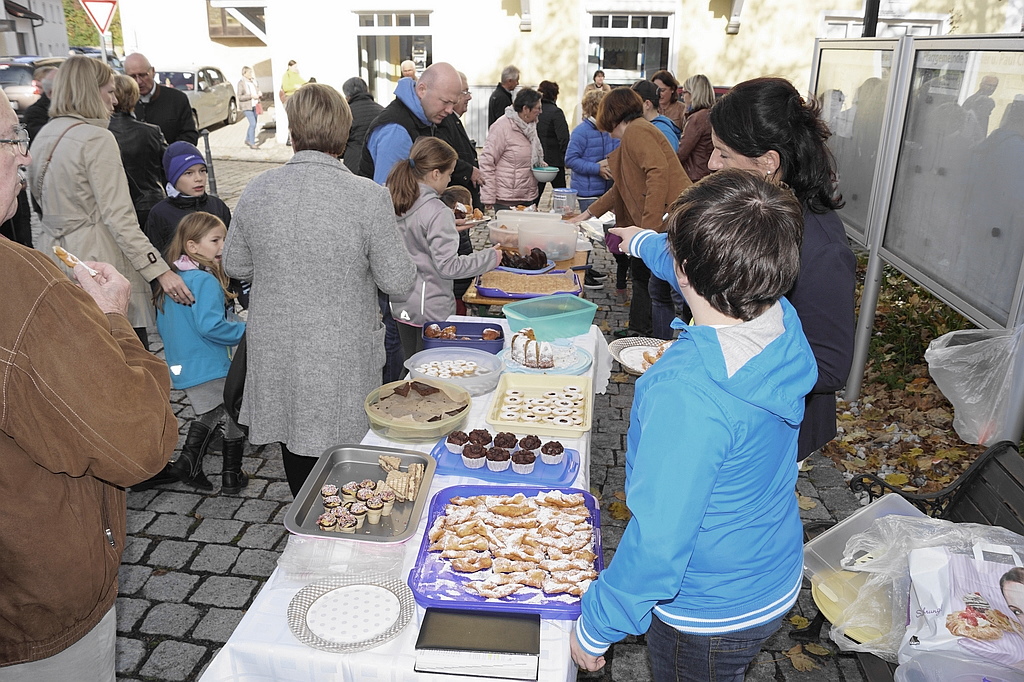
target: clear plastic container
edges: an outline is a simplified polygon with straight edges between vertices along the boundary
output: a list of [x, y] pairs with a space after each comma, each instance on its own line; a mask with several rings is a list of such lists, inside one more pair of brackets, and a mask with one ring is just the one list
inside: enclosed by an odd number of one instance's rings
[[479, 349], [453, 347], [451, 348], [436, 348], [420, 351], [403, 363], [413, 379], [427, 379], [434, 378], [419, 369], [422, 365], [434, 362], [456, 361], [458, 360], [475, 362], [477, 366], [476, 371], [473, 375], [447, 378], [441, 379], [463, 388], [473, 396], [483, 395], [493, 390], [505, 368], [503, 360], [495, 355]]
[[538, 297], [507, 304], [502, 309], [509, 323], [510, 330], [514, 332], [527, 327], [533, 327], [537, 340], [547, 341], [577, 336], [588, 332], [595, 316], [598, 306], [594, 303], [570, 294], [557, 294], [557, 295]]
[[518, 237], [519, 253], [524, 256], [528, 255], [533, 248], [538, 248], [545, 252], [549, 259], [555, 261], [567, 260], [575, 256], [578, 228], [573, 224], [560, 221], [520, 225]]

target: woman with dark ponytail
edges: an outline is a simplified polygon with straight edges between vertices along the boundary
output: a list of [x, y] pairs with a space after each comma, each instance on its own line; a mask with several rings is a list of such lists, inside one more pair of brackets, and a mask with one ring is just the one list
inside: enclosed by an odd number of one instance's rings
[[387, 176], [386, 185], [391, 194], [400, 233], [417, 270], [415, 286], [407, 294], [390, 296], [391, 313], [398, 324], [403, 350], [407, 359], [422, 348], [422, 326], [426, 320], [446, 320], [456, 309], [451, 280], [476, 276], [492, 270], [501, 262], [501, 252], [499, 247], [465, 255], [458, 255], [459, 237], [455, 225], [455, 214], [440, 199], [440, 195], [448, 185], [458, 156], [451, 146], [437, 138], [422, 136], [413, 144], [409, 158], [397, 162]]
[[842, 222], [835, 211], [844, 205], [836, 186], [835, 161], [825, 142], [831, 134], [813, 99], [805, 101], [791, 83], [782, 78], [759, 78], [738, 84], [713, 107], [710, 114], [714, 150], [707, 165], [712, 171], [733, 167], [757, 173], [771, 182], [784, 183], [792, 189], [804, 208], [804, 228], [799, 278], [787, 297], [797, 312], [817, 363], [818, 379], [808, 398], [799, 436], [798, 460], [802, 460], [834, 438], [836, 431], [835, 392], [845, 385], [852, 363], [854, 335], [854, 296], [856, 259], [849, 246]]

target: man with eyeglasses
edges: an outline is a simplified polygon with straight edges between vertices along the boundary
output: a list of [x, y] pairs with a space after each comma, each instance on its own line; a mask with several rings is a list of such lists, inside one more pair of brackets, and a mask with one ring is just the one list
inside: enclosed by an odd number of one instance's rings
[[135, 79], [139, 87], [140, 97], [135, 107], [134, 114], [136, 119], [148, 123], [154, 124], [160, 127], [168, 144], [178, 141], [184, 141], [196, 146], [199, 136], [188, 97], [182, 92], [174, 88], [161, 85], [155, 81], [155, 71], [147, 58], [142, 53], [133, 53], [124, 60], [125, 74]]
[[[29, 163], [28, 152], [30, 140], [26, 127], [18, 124], [17, 118], [7, 101], [1, 101], [0, 105], [3, 109], [3, 115], [0, 119], [0, 127], [10, 122], [9, 126], [3, 128], [2, 134], [5, 139], [0, 139], [0, 155], [2, 155], [2, 169], [6, 171], [11, 165], [11, 172], [0, 175], [0, 209], [5, 213], [0, 228], [0, 236], [30, 247], [32, 246], [29, 209], [26, 197], [20, 198], [25, 189], [25, 166]], [[13, 149], [15, 161], [19, 160], [23, 162], [8, 164], [9, 152], [3, 152], [4, 148]], [[8, 181], [13, 182], [13, 204], [8, 203]]]
[[[115, 681], [117, 571], [125, 544], [125, 488], [160, 471], [178, 441], [177, 422], [169, 404], [170, 383], [166, 363], [143, 348], [125, 315], [132, 285], [109, 264], [90, 262], [94, 276], [82, 265], [75, 267], [80, 286], [58, 269], [46, 254], [0, 237], [0, 374], [0, 460], [4, 465], [0, 483], [0, 594], [0, 680], [66, 680]], [[0, 90], [0, 221], [12, 217], [23, 182], [23, 167], [30, 163], [27, 131], [20, 127], [6, 95]], [[57, 510], [74, 521], [67, 523], [53, 522]]]
[[480, 169], [475, 145], [468, 135], [460, 117], [464, 115], [472, 98], [466, 75], [459, 71], [462, 88], [459, 100], [452, 114], [445, 117], [437, 127], [436, 136], [451, 145], [458, 154], [455, 169], [451, 177], [451, 183], [466, 187], [472, 194], [474, 207], [482, 210], [483, 206], [479, 196], [479, 186], [484, 181]]

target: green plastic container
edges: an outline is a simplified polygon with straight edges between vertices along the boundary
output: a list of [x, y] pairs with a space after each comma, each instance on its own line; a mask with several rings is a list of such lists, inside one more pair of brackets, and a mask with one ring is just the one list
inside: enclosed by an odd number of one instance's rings
[[548, 341], [580, 335], [588, 332], [598, 308], [597, 304], [571, 294], [558, 294], [556, 295], [532, 298], [504, 305], [503, 311], [513, 332], [529, 327], [533, 329], [538, 340]]

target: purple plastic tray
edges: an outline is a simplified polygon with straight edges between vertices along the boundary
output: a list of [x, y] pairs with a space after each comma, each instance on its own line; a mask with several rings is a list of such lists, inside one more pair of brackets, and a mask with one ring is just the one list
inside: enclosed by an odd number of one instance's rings
[[575, 480], [579, 471], [580, 459], [578, 451], [567, 449], [561, 463], [553, 465], [543, 463], [538, 452], [534, 470], [529, 474], [519, 474], [512, 470], [511, 465], [506, 470], [498, 472], [492, 471], [486, 466], [476, 469], [470, 469], [463, 464], [461, 455], [453, 453], [447, 449], [444, 438], [433, 449], [430, 454], [437, 462], [435, 475], [465, 476], [508, 485], [547, 486], [571, 485]]
[[[541, 590], [527, 587], [503, 599], [489, 599], [464, 591], [463, 584], [482, 578], [487, 572], [471, 574], [460, 573], [451, 569], [449, 561], [440, 558], [440, 552], [427, 552], [430, 541], [425, 532], [413, 569], [407, 581], [418, 604], [424, 607], [440, 607], [458, 609], [509, 611], [539, 614], [543, 618], [557, 620], [574, 620], [580, 616], [580, 598], [566, 594], [546, 595]], [[602, 551], [599, 504], [591, 494], [581, 489], [553, 486], [525, 486], [462, 485], [443, 489], [432, 497], [428, 511], [427, 524], [428, 530], [452, 497], [481, 495], [512, 495], [521, 492], [531, 497], [542, 491], [558, 490], [565, 493], [583, 493], [586, 507], [591, 511], [591, 523], [594, 529], [595, 570], [600, 573], [604, 567]]]
[[[476, 283], [477, 291], [480, 295], [493, 298], [525, 299], [562, 294], [579, 295], [582, 291], [579, 278], [577, 274], [573, 271], [573, 277], [576, 287], [572, 290], [560, 291], [543, 294], [533, 293], [509, 293], [499, 289], [480, 286], [481, 276], [477, 276]], [[566, 271], [559, 271], [553, 270], [544, 274], [558, 274]]]
[[[459, 338], [453, 339], [446, 339], [423, 337], [424, 349], [441, 348], [456, 348], [461, 347], [478, 349], [496, 355], [503, 349], [505, 340], [504, 332], [500, 323], [485, 323], [462, 321], [426, 321], [423, 326], [424, 330], [431, 324], [437, 324], [442, 328], [452, 325], [456, 328], [459, 337], [466, 336], [468, 340]], [[482, 334], [485, 329], [497, 329], [502, 335], [496, 340], [482, 340]]]

